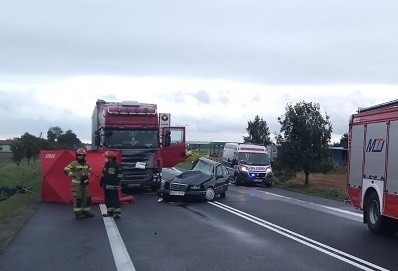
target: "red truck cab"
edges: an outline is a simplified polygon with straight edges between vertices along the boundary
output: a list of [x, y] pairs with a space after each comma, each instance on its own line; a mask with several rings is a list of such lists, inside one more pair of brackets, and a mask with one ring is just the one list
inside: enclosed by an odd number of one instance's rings
[[122, 189], [135, 188], [150, 188], [155, 191], [160, 186], [161, 176], [161, 171], [163, 167], [172, 167], [186, 159], [185, 127], [160, 127], [160, 122], [156, 104], [141, 103], [135, 102], [107, 102], [103, 100], [97, 100], [92, 116], [92, 144], [94, 149], [111, 149], [121, 151], [121, 162], [124, 178], [122, 181]]

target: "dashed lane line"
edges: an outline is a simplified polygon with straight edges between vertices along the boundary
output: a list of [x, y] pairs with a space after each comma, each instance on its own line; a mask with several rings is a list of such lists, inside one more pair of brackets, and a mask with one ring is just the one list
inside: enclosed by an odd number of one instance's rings
[[[117, 271], [134, 271], [136, 270], [127, 251], [127, 250], [119, 232], [116, 223], [112, 217], [103, 217], [103, 219], [108, 237], [111, 248], [116, 266]], [[100, 204], [100, 209], [102, 214], [107, 214], [106, 204]]]

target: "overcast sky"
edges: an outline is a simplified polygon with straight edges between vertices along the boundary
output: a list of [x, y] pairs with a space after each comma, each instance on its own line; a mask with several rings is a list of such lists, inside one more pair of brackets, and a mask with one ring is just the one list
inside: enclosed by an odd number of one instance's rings
[[273, 136], [281, 128], [276, 118], [284, 114], [286, 105], [302, 101], [319, 103], [323, 113], [329, 115], [333, 126], [332, 142], [337, 142], [348, 129], [348, 119], [358, 108], [397, 99], [398, 73], [398, 1], [336, 0], [278, 0], [272, 1], [228, 0], [208, 1], [184, 0], [107, 1], [101, 0], [49, 0], [23, 1], [3, 1], [0, 7], [0, 139], [18, 137], [27, 132], [39, 136], [42, 131], [44, 138], [50, 126], [58, 126], [65, 130], [72, 129], [83, 142], [90, 142], [91, 115], [97, 99], [112, 101], [134, 101], [158, 104], [158, 112], [171, 114], [172, 125], [186, 125], [188, 141], [241, 141], [246, 132], [247, 122], [258, 115], [266, 121]]

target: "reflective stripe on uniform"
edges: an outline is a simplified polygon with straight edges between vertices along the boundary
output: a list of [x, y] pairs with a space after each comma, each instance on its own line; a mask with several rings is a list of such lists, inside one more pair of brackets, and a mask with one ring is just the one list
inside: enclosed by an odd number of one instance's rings
[[119, 189], [119, 186], [110, 185], [106, 185], [105, 188], [107, 190], [115, 190]]

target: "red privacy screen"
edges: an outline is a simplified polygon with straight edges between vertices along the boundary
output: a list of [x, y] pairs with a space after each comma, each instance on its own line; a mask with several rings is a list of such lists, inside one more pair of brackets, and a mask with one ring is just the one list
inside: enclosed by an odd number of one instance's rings
[[[72, 203], [71, 184], [71, 178], [64, 173], [64, 168], [75, 159], [75, 151], [71, 150], [42, 150], [40, 156], [42, 167], [42, 201], [49, 202], [56, 202], [70, 204]], [[86, 159], [92, 170], [89, 182], [89, 188], [92, 199], [92, 203], [97, 204], [104, 203], [104, 198], [103, 191], [99, 184], [102, 170], [104, 163], [103, 151], [87, 151]], [[134, 200], [133, 196], [129, 196], [120, 194], [120, 199], [121, 203], [132, 203]], [[118, 161], [120, 161], [120, 152], [116, 152], [118, 155]]]

